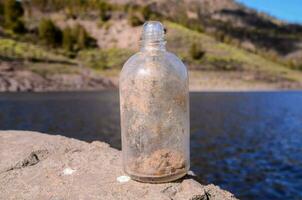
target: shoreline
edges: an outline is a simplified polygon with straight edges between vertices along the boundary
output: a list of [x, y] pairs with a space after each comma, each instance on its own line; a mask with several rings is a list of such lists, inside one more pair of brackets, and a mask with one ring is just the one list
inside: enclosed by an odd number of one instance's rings
[[[10, 65], [0, 64], [0, 92], [52, 92], [85, 91], [102, 91], [110, 89], [118, 89], [118, 80], [119, 70], [97, 71], [86, 68], [77, 68], [77, 73], [72, 73], [68, 74], [60, 73], [44, 75], [36, 73], [32, 71], [24, 69], [19, 69]], [[217, 71], [195, 70], [189, 70], [189, 88], [190, 92], [232, 92], [267, 91], [277, 91], [302, 90], [302, 80], [288, 80], [276, 77], [265, 76], [249, 71]]]

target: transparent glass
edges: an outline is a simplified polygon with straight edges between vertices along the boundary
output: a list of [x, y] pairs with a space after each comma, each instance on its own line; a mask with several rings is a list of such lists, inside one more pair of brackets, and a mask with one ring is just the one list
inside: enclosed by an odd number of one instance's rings
[[190, 162], [189, 129], [189, 106], [188, 75], [186, 66], [173, 54], [166, 51], [165, 46], [163, 26], [158, 22], [147, 22], [144, 26], [142, 38], [142, 44], [141, 51], [132, 56], [124, 65], [120, 75], [119, 85], [120, 89], [120, 105], [121, 121], [123, 162], [124, 171], [133, 179], [144, 182], [152, 182], [156, 183], [172, 181], [177, 179], [185, 175], [189, 169]]

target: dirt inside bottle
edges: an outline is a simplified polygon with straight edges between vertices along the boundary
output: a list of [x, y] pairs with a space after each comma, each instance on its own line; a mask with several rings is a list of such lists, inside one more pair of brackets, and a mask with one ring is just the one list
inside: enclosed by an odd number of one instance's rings
[[150, 155], [140, 156], [140, 157], [136, 159], [130, 164], [129, 169], [130, 174], [135, 176], [136, 177], [145, 177], [145, 178], [149, 176], [151, 180], [155, 177], [167, 177], [175, 175], [181, 175], [186, 173], [185, 161], [184, 156], [180, 153], [176, 151], [167, 149], [161, 149], [154, 152]]

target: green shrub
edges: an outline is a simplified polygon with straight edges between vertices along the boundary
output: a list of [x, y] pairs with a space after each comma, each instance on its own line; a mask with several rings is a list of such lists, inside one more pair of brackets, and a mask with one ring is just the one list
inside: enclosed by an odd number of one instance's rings
[[72, 28], [68, 27], [66, 27], [63, 31], [63, 48], [68, 51], [71, 52], [77, 52], [77, 51], [92, 47], [96, 47], [96, 40], [90, 36], [87, 32], [84, 27], [79, 24]]
[[88, 48], [92, 48], [97, 47], [97, 43], [96, 39], [95, 39], [91, 36], [89, 34], [84, 27], [78, 24], [79, 25], [76, 25], [74, 29], [76, 40], [77, 45], [77, 49], [80, 50]]
[[5, 0], [4, 3], [4, 22], [6, 26], [6, 27], [10, 28], [13, 24], [14, 23], [22, 17], [24, 12], [22, 5], [20, 1], [12, 0]]
[[115, 69], [121, 69], [123, 65], [123, 64], [130, 56], [133, 52], [124, 49], [112, 48], [113, 49], [95, 50], [88, 50], [80, 51], [78, 55], [78, 59], [82, 62], [82, 65], [98, 70]]
[[190, 55], [194, 60], [198, 60], [202, 58], [203, 58], [204, 54], [205, 56], [205, 52], [202, 48], [200, 44], [198, 45], [195, 43], [194, 42], [191, 46], [190, 51], [189, 50]]
[[210, 59], [207, 62], [212, 66], [214, 70], [232, 71], [238, 71], [243, 69], [242, 62], [239, 61], [234, 59], [230, 59], [216, 58], [215, 57]]
[[99, 13], [101, 21], [108, 21], [110, 18], [110, 12], [112, 9], [111, 5], [109, 4], [105, 1], [100, 1], [99, 4]]
[[190, 19], [185, 25], [190, 29], [200, 32], [204, 32], [204, 28], [200, 22], [200, 21], [194, 19]]
[[218, 41], [223, 42], [224, 42], [225, 38], [225, 34], [223, 33], [224, 32], [218, 31], [214, 33], [214, 36]]
[[50, 46], [55, 47], [60, 46], [62, 42], [62, 31], [54, 24], [52, 20], [48, 19], [42, 19], [40, 22], [38, 29], [40, 39], [46, 44]]
[[134, 5], [130, 4], [126, 4], [124, 7], [124, 10], [127, 14], [128, 12], [128, 19], [129, 23], [133, 26], [137, 26], [142, 25], [145, 21], [152, 20], [156, 20], [160, 21], [162, 19], [162, 15], [159, 13], [155, 11], [153, 11], [150, 5], [142, 6]]
[[11, 30], [15, 33], [20, 33], [18, 34], [24, 33], [26, 32], [26, 28], [23, 22], [24, 21], [18, 20], [16, 22], [12, 23], [11, 28]]
[[74, 37], [76, 37], [76, 49], [78, 49], [78, 50], [87, 48], [89, 46], [88, 41], [89, 41], [89, 37], [90, 37], [86, 31], [85, 28], [80, 25], [76, 25], [74, 29]]
[[128, 20], [131, 26], [136, 27], [134, 26], [139, 26], [145, 23], [144, 22], [144, 21], [139, 18], [140, 17], [136, 15], [138, 14], [132, 13], [131, 12], [128, 18]]
[[0, 20], [1, 18], [0, 23], [2, 24], [4, 13], [4, 7], [3, 2], [0, 1]]
[[291, 60], [288, 60], [285, 64], [292, 69], [297, 70], [302, 70], [302, 62], [298, 62], [298, 61], [294, 59], [289, 59]]
[[69, 60], [64, 57], [46, 49], [40, 46], [35, 45], [28, 43], [23, 42], [19, 42], [15, 40], [9, 39], [0, 38], [0, 55], [8, 59], [15, 60], [24, 60], [39, 61], [43, 61], [68, 62]]
[[151, 16], [152, 18], [153, 13], [150, 7], [151, 6], [145, 6], [143, 7], [141, 12], [143, 16], [146, 21], [149, 20], [150, 20]]
[[162, 19], [162, 15], [159, 13], [153, 10], [152, 9], [150, 5], [148, 5], [141, 8], [141, 14], [144, 20], [144, 21], [153, 20], [161, 21]]
[[[24, 33], [26, 30], [25, 26], [22, 20], [21, 19], [24, 13], [24, 11], [22, 5], [20, 1], [12, 0], [5, 0], [3, 5], [2, 3], [0, 6], [0, 15], [3, 14], [4, 24], [5, 27], [11, 29], [13, 32], [18, 33]], [[1, 15], [0, 17], [1, 19]]]
[[73, 46], [75, 42], [75, 39], [72, 33], [72, 29], [68, 26], [63, 30], [63, 41], [62, 45], [65, 50], [71, 52], [69, 51], [73, 51]]

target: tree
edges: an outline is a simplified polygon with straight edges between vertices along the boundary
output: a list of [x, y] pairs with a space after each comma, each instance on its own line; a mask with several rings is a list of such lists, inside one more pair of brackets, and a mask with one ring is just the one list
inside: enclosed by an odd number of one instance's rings
[[151, 6], [146, 5], [148, 6], [145, 6], [143, 7], [141, 12], [143, 16], [145, 21], [151, 20], [149, 19], [152, 17], [153, 13], [150, 7]]
[[162, 18], [161, 14], [152, 9], [152, 6], [151, 5], [147, 5], [143, 7], [142, 6], [141, 13], [143, 17], [144, 21], [152, 20], [156, 20], [160, 21]]
[[0, 25], [4, 25], [4, 21], [3, 23], [4, 19], [4, 7], [3, 2], [0, 1]]
[[97, 46], [96, 41], [93, 37], [91, 37], [84, 27], [81, 25], [79, 24], [74, 27], [75, 31], [73, 32], [77, 33], [75, 35], [77, 47], [78, 50], [80, 50], [91, 47], [95, 47]]
[[196, 60], [200, 59], [204, 56], [205, 52], [202, 48], [201, 45], [196, 45], [198, 44], [194, 43], [191, 46], [190, 51], [189, 51], [192, 58]]
[[11, 30], [15, 33], [24, 33], [26, 32], [26, 28], [23, 22], [24, 21], [18, 20], [11, 25]]
[[[12, 0], [5, 0], [4, 2], [4, 6], [1, 2], [0, 8], [0, 12], [5, 16], [3, 16], [4, 20], [4, 26], [9, 29], [16, 33], [24, 33], [26, 30], [25, 26], [21, 18], [22, 18], [23, 14], [24, 14], [24, 10], [20, 1]], [[0, 17], [1, 19], [1, 15]]]
[[67, 51], [71, 51], [69, 52], [73, 51], [73, 47], [75, 42], [75, 39], [72, 33], [72, 29], [68, 26], [63, 30], [63, 44], [62, 44], [64, 49]]
[[99, 13], [101, 21], [106, 21], [110, 19], [110, 14], [108, 13], [112, 10], [111, 5], [104, 1], [100, 1], [99, 4]]
[[79, 50], [87, 48], [89, 46], [88, 42], [90, 37], [83, 26], [79, 24], [78, 24], [73, 28], [72, 33], [73, 31], [73, 35], [75, 39], [75, 46], [74, 48], [75, 50]]
[[85, 49], [89, 47], [94, 47], [96, 46], [96, 42], [95, 39], [90, 36], [84, 27], [79, 24], [78, 24], [73, 27], [74, 28], [66, 27], [63, 31], [63, 48], [68, 51], [71, 52], [76, 52], [80, 50]]
[[140, 19], [140, 18], [136, 13], [132, 12], [129, 13], [128, 22], [131, 24], [129, 25], [136, 27], [134, 26], [139, 26], [145, 23], [144, 22], [144, 21]]
[[40, 22], [38, 30], [39, 30], [39, 35], [40, 39], [48, 45], [52, 46], [53, 47], [61, 45], [62, 41], [62, 31], [54, 24], [52, 20], [48, 19], [42, 19]]
[[4, 3], [4, 22], [6, 27], [11, 28], [14, 24], [15, 23], [20, 20], [21, 17], [23, 16], [24, 12], [22, 5], [20, 1], [12, 0], [5, 0]]
[[4, 7], [3, 2], [0, 1], [0, 16], [1, 18], [4, 14]]

